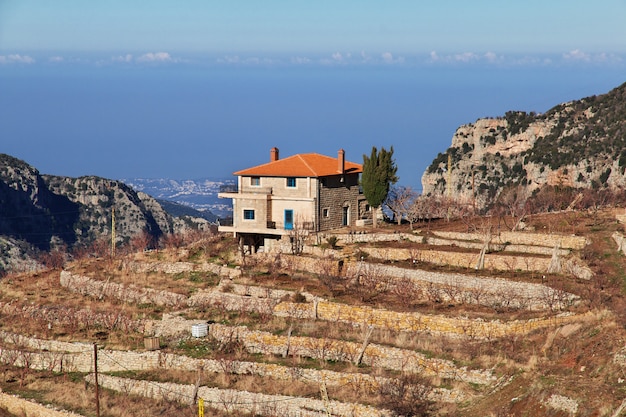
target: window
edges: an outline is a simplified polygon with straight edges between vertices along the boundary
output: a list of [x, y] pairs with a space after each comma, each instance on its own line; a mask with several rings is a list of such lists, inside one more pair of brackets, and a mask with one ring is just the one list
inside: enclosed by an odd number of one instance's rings
[[322, 215], [324, 218], [328, 218], [329, 216], [329, 208], [324, 208], [322, 211]]
[[250, 178], [250, 182], [251, 186], [260, 186], [260, 177], [256, 176]]
[[254, 220], [255, 218], [255, 211], [251, 209], [244, 209], [243, 214], [244, 221], [245, 220]]
[[296, 178], [294, 177], [289, 177], [285, 180], [287, 180], [287, 187], [296, 187]]

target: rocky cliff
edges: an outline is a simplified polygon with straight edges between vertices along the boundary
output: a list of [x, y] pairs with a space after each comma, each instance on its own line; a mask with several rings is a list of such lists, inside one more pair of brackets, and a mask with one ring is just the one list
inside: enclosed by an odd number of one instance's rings
[[474, 124], [460, 126], [453, 135], [451, 147], [444, 153], [440, 153], [422, 176], [423, 195], [450, 196], [465, 202], [475, 203], [479, 207], [487, 207], [508, 187], [521, 187], [529, 194], [545, 185], [564, 186], [576, 188], [607, 188], [620, 189], [626, 187], [626, 83], [608, 93], [558, 105], [544, 114], [508, 111], [504, 117], [477, 120]]
[[133, 236], [146, 232], [154, 237], [178, 231], [188, 226], [188, 222], [172, 218], [150, 195], [138, 192], [121, 182], [92, 176], [73, 178], [40, 174], [36, 169], [24, 162], [8, 155], [0, 154], [0, 272], [33, 263], [29, 256], [32, 252], [45, 251], [61, 246], [72, 248], [79, 245], [87, 245], [99, 238], [111, 236], [112, 215], [115, 211], [115, 229], [117, 243], [127, 242]]

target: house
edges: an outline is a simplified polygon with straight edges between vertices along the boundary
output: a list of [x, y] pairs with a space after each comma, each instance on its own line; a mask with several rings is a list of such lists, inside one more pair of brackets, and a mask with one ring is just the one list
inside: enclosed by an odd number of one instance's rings
[[345, 153], [343, 149], [339, 150], [336, 158], [313, 153], [297, 154], [283, 159], [279, 158], [279, 150], [275, 147], [270, 150], [270, 159], [268, 163], [241, 170], [234, 173], [238, 178], [236, 190], [218, 193], [219, 198], [231, 198], [233, 207], [233, 225], [220, 225], [219, 231], [231, 232], [253, 253], [263, 246], [268, 252], [272, 245], [285, 238], [293, 238], [294, 234], [302, 231], [311, 232], [321, 232], [356, 225], [358, 219], [363, 218], [369, 208], [360, 190], [359, 181], [362, 165], [345, 160]]

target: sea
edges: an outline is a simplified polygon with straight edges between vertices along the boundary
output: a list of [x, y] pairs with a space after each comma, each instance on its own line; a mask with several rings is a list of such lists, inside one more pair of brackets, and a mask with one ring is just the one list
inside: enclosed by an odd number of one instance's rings
[[498, 117], [511, 110], [543, 113], [559, 103], [605, 93], [625, 82], [626, 73], [622, 67], [589, 65], [531, 66], [396, 65], [382, 66], [218, 66], [171, 65], [165, 66], [65, 65], [0, 66], [0, 151], [24, 160], [42, 173], [69, 176], [95, 175], [108, 178], [162, 178], [181, 179], [230, 177], [237, 170], [269, 162], [270, 148], [279, 147], [281, 157], [299, 153], [317, 153], [336, 156], [339, 149], [344, 149], [348, 160], [360, 163], [373, 147], [393, 149], [401, 185], [421, 191], [421, 175], [439, 152], [445, 152], [457, 127], [484, 117]]

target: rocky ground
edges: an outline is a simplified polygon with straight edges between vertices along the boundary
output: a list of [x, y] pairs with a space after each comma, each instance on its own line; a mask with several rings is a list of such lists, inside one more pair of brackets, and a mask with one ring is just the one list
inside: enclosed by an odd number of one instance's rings
[[[19, 415], [22, 398], [85, 416], [95, 415], [93, 353], [97, 346], [101, 415], [120, 416], [155, 414], [166, 416], [197, 415], [198, 399], [203, 399], [207, 415], [365, 415], [518, 416], [619, 416], [626, 396], [625, 304], [623, 292], [626, 262], [612, 236], [624, 231], [613, 210], [599, 213], [570, 212], [532, 217], [519, 237], [498, 232], [494, 218], [488, 240], [484, 231], [485, 219], [462, 223], [434, 222], [414, 231], [402, 226], [384, 226], [375, 232], [366, 229], [324, 237], [298, 257], [287, 253], [239, 256], [233, 241], [228, 236], [206, 236], [188, 245], [149, 252], [119, 253], [113, 258], [84, 258], [68, 262], [60, 269], [4, 276], [0, 282], [0, 351], [2, 392], [21, 397], [0, 396], [0, 415]], [[507, 236], [505, 242], [497, 242], [496, 236]], [[575, 261], [576, 268], [565, 267]]]

